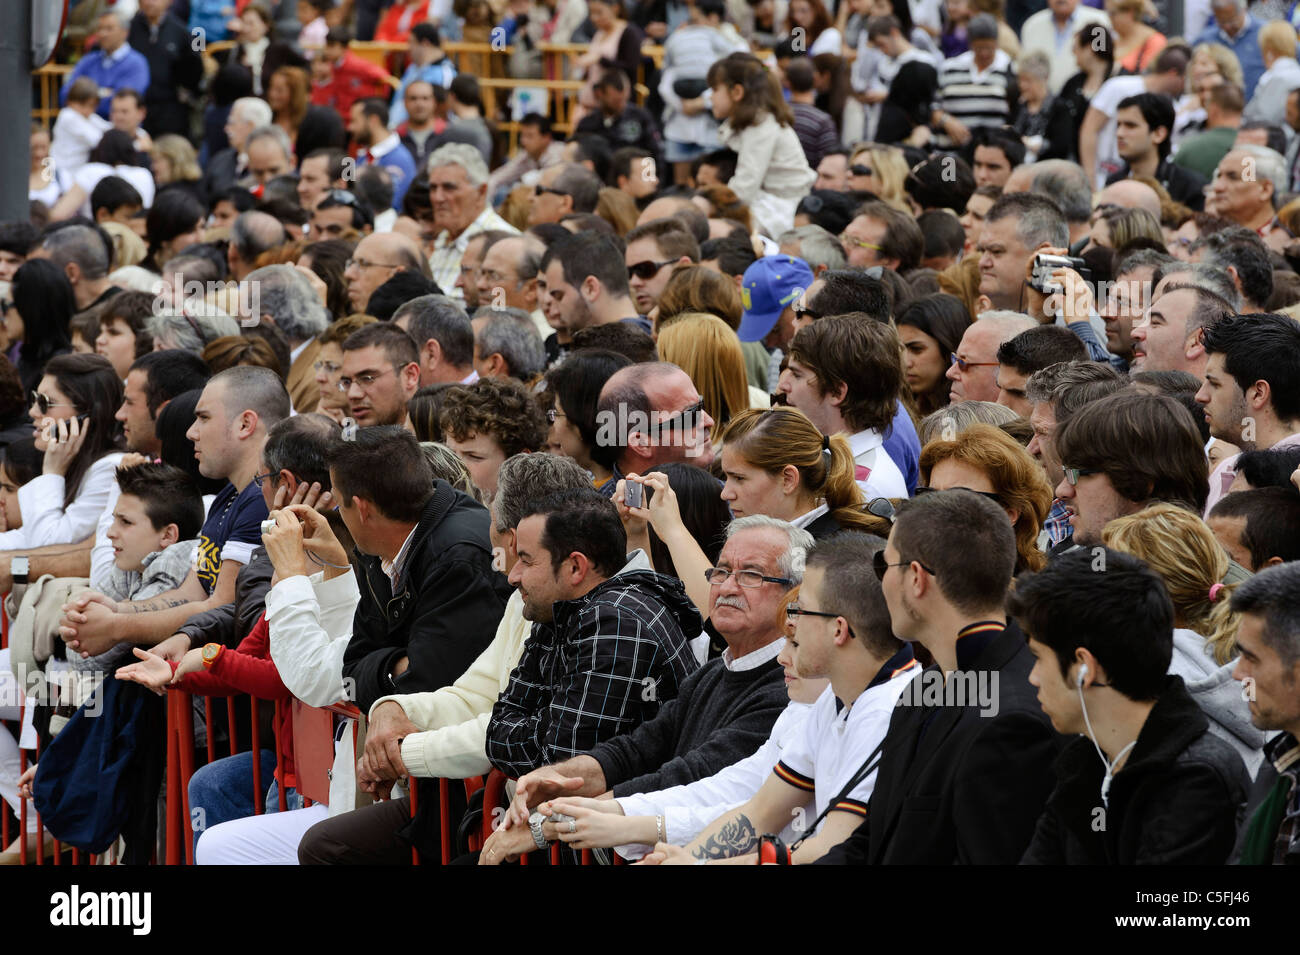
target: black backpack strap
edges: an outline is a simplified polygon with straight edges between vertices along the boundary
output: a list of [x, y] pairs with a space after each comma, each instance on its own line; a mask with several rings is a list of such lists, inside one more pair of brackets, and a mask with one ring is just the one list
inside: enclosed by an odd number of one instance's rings
[[815, 832], [822, 821], [837, 804], [868, 776], [877, 769], [881, 761], [884, 742], [883, 737], [881, 741], [840, 791], [828, 804], [826, 808], [820, 813], [808, 827], [804, 834], [789, 847], [792, 852], [798, 848], [801, 844]]

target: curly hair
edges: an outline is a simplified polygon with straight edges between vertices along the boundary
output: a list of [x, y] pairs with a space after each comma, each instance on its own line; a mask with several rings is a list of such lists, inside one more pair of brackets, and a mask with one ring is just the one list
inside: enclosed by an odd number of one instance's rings
[[989, 480], [1000, 507], [1017, 512], [1013, 527], [1015, 532], [1017, 552], [1016, 570], [1041, 570], [1046, 564], [1046, 557], [1037, 545], [1037, 537], [1051, 505], [1053, 494], [1042, 468], [1025, 449], [1001, 429], [993, 425], [980, 422], [969, 425], [950, 440], [933, 440], [923, 447], [919, 463], [921, 480], [928, 486], [933, 469], [944, 460], [956, 460], [983, 473]]
[[480, 379], [472, 385], [452, 387], [444, 395], [440, 415], [440, 425], [444, 434], [462, 442], [474, 434], [488, 434], [500, 444], [507, 458], [518, 453], [538, 451], [544, 447], [548, 430], [548, 423], [543, 412], [525, 386], [511, 379]]
[[1206, 648], [1219, 666], [1228, 663], [1236, 653], [1236, 635], [1240, 622], [1239, 615], [1231, 611], [1229, 599], [1237, 584], [1226, 584], [1216, 589], [1230, 569], [1228, 557], [1209, 528], [1200, 517], [1181, 507], [1161, 502], [1129, 516], [1115, 519], [1106, 525], [1101, 538], [1105, 546], [1128, 553], [1145, 562], [1164, 582], [1174, 606], [1177, 620], [1206, 639]]

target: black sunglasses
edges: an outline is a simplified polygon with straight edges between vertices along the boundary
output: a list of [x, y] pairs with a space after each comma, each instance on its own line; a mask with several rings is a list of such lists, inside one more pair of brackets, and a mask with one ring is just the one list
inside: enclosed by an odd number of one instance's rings
[[342, 205], [351, 206], [355, 206], [359, 203], [357, 197], [349, 191], [337, 189], [333, 189], [328, 192], [326, 197], [331, 201]]
[[932, 576], [937, 576], [935, 572], [919, 561], [911, 561], [906, 560], [895, 563], [888, 563], [883, 550], [876, 552], [873, 557], [873, 570], [882, 583], [889, 567], [904, 567], [916, 562], [924, 571]]
[[655, 276], [664, 266], [669, 265], [677, 260], [671, 259], [658, 262], [651, 260], [641, 261], [627, 267], [629, 277], [635, 277], [647, 281]]
[[850, 166], [850, 173], [855, 176], [873, 176], [873, 169], [869, 166], [856, 164]]
[[658, 425], [658, 431], [670, 431], [680, 427], [684, 430], [690, 430], [697, 426], [700, 416], [704, 410], [704, 401], [700, 399], [677, 414], [669, 418], [660, 421]]
[[892, 525], [896, 518], [896, 509], [889, 499], [881, 497], [876, 497], [863, 506], [867, 512], [888, 522]]
[[795, 317], [801, 320], [806, 317], [812, 320], [819, 320], [824, 316], [819, 312], [805, 307], [795, 306], [794, 311]]
[[534, 191], [535, 196], [539, 197], [545, 194], [551, 194], [564, 196], [570, 194], [562, 190], [537, 184]]

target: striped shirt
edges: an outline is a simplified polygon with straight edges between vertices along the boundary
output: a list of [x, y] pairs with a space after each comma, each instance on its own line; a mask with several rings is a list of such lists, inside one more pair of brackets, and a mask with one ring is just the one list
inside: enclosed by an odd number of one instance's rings
[[454, 286], [459, 274], [461, 259], [470, 239], [481, 232], [492, 230], [501, 230], [517, 236], [521, 232], [499, 215], [488, 205], [479, 216], [454, 239], [446, 229], [436, 237], [433, 251], [430, 257], [431, 276], [446, 296], [459, 299], [464, 297], [462, 290]]
[[[998, 127], [1009, 124], [1012, 113], [1012, 103], [1018, 99], [1018, 90], [1012, 64], [1008, 55], [999, 48], [989, 69], [982, 71], [976, 69], [973, 50], [944, 61], [939, 71], [939, 88], [936, 108], [951, 115], [969, 129], [986, 126]], [[941, 149], [956, 145], [942, 130], [936, 137], [936, 143]]]

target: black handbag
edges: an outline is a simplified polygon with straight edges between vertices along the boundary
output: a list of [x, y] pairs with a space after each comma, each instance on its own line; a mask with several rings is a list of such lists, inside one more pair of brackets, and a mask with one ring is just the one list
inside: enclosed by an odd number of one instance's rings
[[684, 100], [699, 98], [709, 87], [706, 78], [682, 78], [674, 81], [672, 88], [675, 95]]

